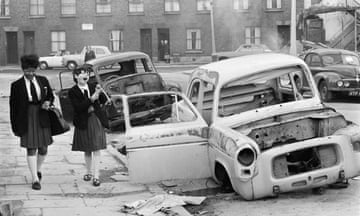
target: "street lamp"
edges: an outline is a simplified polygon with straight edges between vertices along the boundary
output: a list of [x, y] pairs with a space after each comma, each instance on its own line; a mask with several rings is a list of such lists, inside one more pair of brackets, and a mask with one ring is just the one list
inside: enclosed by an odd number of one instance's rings
[[291, 3], [291, 15], [290, 38], [290, 48], [289, 53], [292, 55], [297, 55], [296, 38], [296, 0], [292, 0]]
[[213, 0], [210, 0], [210, 6], [211, 4], [210, 11], [211, 27], [211, 32], [212, 48], [212, 53], [215, 53], [216, 51], [215, 37], [214, 26], [214, 18], [213, 9], [214, 5]]

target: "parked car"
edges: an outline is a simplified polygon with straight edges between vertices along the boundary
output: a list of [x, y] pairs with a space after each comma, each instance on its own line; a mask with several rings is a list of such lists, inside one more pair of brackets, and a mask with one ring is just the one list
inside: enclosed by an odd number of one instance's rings
[[272, 52], [271, 51], [265, 44], [242, 44], [234, 51], [221, 52], [217, 52], [212, 54], [212, 61], [218, 61], [230, 58], [246, 55], [253, 54], [268, 52]]
[[64, 50], [59, 51], [54, 53], [52, 53], [48, 56], [44, 56], [39, 58], [40, 65], [39, 66], [40, 69], [43, 70], [50, 68], [60, 67], [64, 67], [62, 59], [63, 59], [63, 56], [68, 55], [69, 55], [69, 52]]
[[[68, 55], [63, 58], [63, 60], [62, 64], [70, 70], [72, 70], [79, 66], [83, 65], [84, 63], [85, 56], [86, 50], [86, 45], [79, 54], [76, 54]], [[108, 48], [109, 47], [104, 46], [90, 45], [91, 48], [95, 53], [96, 58], [112, 54]]]
[[[156, 91], [164, 90], [162, 91], [169, 90], [181, 91], [181, 90], [177, 83], [173, 82], [172, 80], [164, 81], [160, 74], [157, 73], [156, 69], [149, 56], [142, 52], [124, 52], [120, 53], [115, 53], [87, 61], [83, 66], [90, 72], [90, 76], [89, 83], [98, 83], [106, 87], [106, 91], [110, 94], [117, 93], [125, 93], [126, 88], [123, 86], [119, 87], [120, 84], [112, 85], [117, 80], [122, 77], [133, 77], [130, 79], [149, 83], [149, 85], [139, 86], [138, 87], [144, 90], [149, 91], [158, 90]], [[60, 103], [63, 113], [65, 119], [70, 122], [72, 121], [73, 110], [68, 97], [68, 91], [74, 84], [72, 75], [72, 71], [66, 70], [60, 72], [59, 76], [60, 80], [60, 90], [58, 93]], [[145, 73], [149, 75], [139, 76], [134, 76], [137, 74], [145, 74]], [[130, 90], [135, 92], [135, 89]]]
[[356, 96], [356, 97], [360, 96], [360, 73], [359, 69], [360, 63], [358, 54], [354, 52], [346, 50], [340, 49], [334, 49], [327, 48], [323, 49], [314, 49], [308, 52], [307, 53], [304, 58], [305, 61], [309, 67], [315, 79], [316, 85], [319, 90], [321, 98], [325, 101], [328, 101], [332, 99], [337, 95]]
[[[321, 100], [311, 73], [303, 60], [290, 55], [270, 53], [244, 56], [217, 62], [201, 66], [192, 72], [186, 95], [178, 92], [142, 92], [144, 82], [136, 82], [129, 86], [129, 91], [135, 94], [111, 94], [115, 113], [123, 113], [122, 122], [127, 150], [129, 176], [131, 181], [142, 183], [173, 179], [213, 177], [219, 184], [232, 186], [235, 191], [247, 200], [279, 195], [281, 193], [304, 189], [317, 189], [333, 183], [346, 180], [360, 174], [360, 143], [359, 126], [345, 119], [343, 115], [324, 105]], [[302, 86], [296, 85], [293, 75], [302, 73]], [[107, 89], [116, 83], [129, 82], [123, 77], [104, 88]]]

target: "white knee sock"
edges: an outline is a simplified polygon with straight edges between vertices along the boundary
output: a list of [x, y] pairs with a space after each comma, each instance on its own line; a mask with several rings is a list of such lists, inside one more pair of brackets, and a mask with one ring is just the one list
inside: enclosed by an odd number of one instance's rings
[[100, 157], [100, 150], [96, 151], [94, 151], [93, 154], [93, 170], [94, 178], [99, 178], [99, 173]]
[[91, 170], [92, 164], [92, 153], [90, 152], [86, 152], [84, 153], [85, 163], [87, 173], [85, 174], [92, 174], [92, 168]]
[[40, 181], [39, 180], [37, 176], [37, 156], [35, 155], [33, 156], [27, 156], [27, 161], [29, 169], [31, 173], [32, 178], [32, 182]]
[[40, 172], [41, 172], [41, 168], [46, 156], [47, 155], [39, 155], [38, 153], [37, 160], [37, 171]]

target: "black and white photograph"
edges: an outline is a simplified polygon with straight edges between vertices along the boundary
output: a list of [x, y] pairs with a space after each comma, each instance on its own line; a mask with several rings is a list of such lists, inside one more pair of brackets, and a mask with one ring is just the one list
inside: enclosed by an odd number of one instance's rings
[[360, 216], [360, 0], [0, 0], [0, 216], [246, 216]]

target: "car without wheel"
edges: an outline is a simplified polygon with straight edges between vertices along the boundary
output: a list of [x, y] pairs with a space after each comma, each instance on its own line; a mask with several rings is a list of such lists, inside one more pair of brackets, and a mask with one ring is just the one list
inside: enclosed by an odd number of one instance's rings
[[[135, 82], [130, 85], [121, 84], [119, 89], [124, 89], [125, 93], [111, 94], [113, 113], [122, 113], [121, 123], [127, 150], [129, 177], [132, 182], [146, 183], [174, 179], [192, 179], [212, 177], [221, 185], [232, 187], [240, 196], [247, 200], [277, 196], [282, 193], [306, 189], [319, 190], [330, 184], [344, 181], [360, 174], [360, 127], [345, 118], [342, 114], [322, 103], [314, 80], [305, 62], [297, 57], [284, 54], [269, 53], [244, 56], [204, 65], [194, 70], [189, 81], [186, 96], [178, 92], [143, 92], [144, 82]], [[294, 76], [301, 74], [301, 86], [296, 82]], [[110, 88], [114, 83], [110, 84], [104, 88]]]

